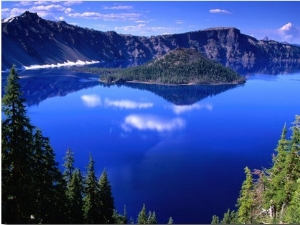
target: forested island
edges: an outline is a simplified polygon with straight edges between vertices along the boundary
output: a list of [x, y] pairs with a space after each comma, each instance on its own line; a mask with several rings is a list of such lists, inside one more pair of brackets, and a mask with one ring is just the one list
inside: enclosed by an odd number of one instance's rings
[[236, 84], [245, 82], [245, 78], [229, 68], [225, 67], [221, 64], [206, 58], [198, 51], [194, 49], [179, 48], [169, 52], [163, 56], [146, 63], [139, 66], [131, 67], [123, 69], [118, 68], [116, 69], [89, 68], [88, 71], [100, 74], [100, 81], [106, 83], [111, 84], [131, 82], [155, 84], [176, 85], [203, 84]]

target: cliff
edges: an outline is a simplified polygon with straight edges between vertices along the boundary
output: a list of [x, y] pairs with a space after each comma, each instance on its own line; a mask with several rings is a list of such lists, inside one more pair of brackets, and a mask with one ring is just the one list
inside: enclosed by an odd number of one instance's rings
[[140, 36], [124, 35], [112, 31], [108, 32], [103, 32], [71, 25], [62, 21], [56, 22], [43, 19], [35, 13], [26, 12], [21, 15], [13, 18], [7, 21], [2, 21], [2, 69], [10, 68], [14, 63], [17, 66], [27, 66], [35, 64], [50, 64], [62, 63], [68, 61], [74, 61], [81, 60], [85, 61], [98, 60], [110, 61], [117, 60], [127, 60], [144, 62], [163, 55], [169, 51], [178, 48], [193, 48], [198, 50], [206, 57], [221, 63], [226, 66], [234, 68], [238, 71], [240, 69], [246, 69], [250, 70], [262, 64], [278, 62], [293, 63], [300, 64], [300, 47], [268, 40], [261, 41], [247, 35], [243, 34], [236, 28], [214, 28], [179, 34], [163, 35], [147, 37]]

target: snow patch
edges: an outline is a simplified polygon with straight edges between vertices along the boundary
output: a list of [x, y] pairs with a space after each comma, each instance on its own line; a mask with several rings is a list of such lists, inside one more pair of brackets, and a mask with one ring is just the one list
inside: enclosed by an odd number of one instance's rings
[[78, 60], [75, 62], [69, 61], [62, 63], [53, 64], [37, 65], [23, 66], [23, 69], [28, 70], [41, 69], [48, 68], [52, 68], [68, 66], [77, 66], [88, 65], [93, 64], [100, 63], [100, 61], [93, 61], [95, 60], [89, 61], [84, 61]]

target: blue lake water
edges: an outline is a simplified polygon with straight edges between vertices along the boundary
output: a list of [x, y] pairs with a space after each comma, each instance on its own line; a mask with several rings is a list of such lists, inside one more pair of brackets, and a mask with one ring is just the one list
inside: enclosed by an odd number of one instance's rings
[[46, 70], [26, 71], [20, 73], [24, 94], [28, 101], [28, 114], [33, 124], [41, 129], [44, 135], [49, 137], [56, 154], [57, 161], [62, 165], [66, 150], [69, 146], [75, 153], [75, 165], [84, 172], [91, 152], [94, 158], [97, 176], [106, 168], [112, 186], [116, 209], [122, 214], [124, 205], [126, 205], [128, 218], [136, 219], [144, 202], [148, 210], [155, 211], [159, 223], [166, 223], [171, 215], [175, 223], [210, 223], [213, 213], [221, 216], [230, 208], [234, 208], [244, 177], [244, 167], [248, 166], [252, 169], [271, 166], [271, 156], [275, 149], [284, 124], [291, 125], [296, 115], [300, 113], [300, 73], [277, 75], [266, 75], [254, 74], [247, 76], [247, 84], [238, 86], [203, 86], [184, 88], [135, 85], [127, 86], [104, 86], [99, 84], [96, 77], [90, 74], [81, 74], [64, 69], [62, 70]]

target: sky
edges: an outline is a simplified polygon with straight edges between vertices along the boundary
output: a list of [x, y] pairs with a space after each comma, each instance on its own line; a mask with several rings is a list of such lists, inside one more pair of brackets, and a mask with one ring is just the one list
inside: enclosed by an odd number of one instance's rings
[[20, 15], [25, 11], [35, 12], [42, 18], [55, 21], [63, 20], [70, 24], [102, 31], [115, 31], [120, 34], [129, 34], [143, 36], [147, 36], [167, 34], [181, 33], [215, 27], [236, 27], [243, 33], [254, 37], [258, 39], [268, 38], [276, 41], [300, 44], [300, 18], [299, 13], [300, 5], [300, 1], [232, 1], [1, 1], [1, 19], [9, 18]]

